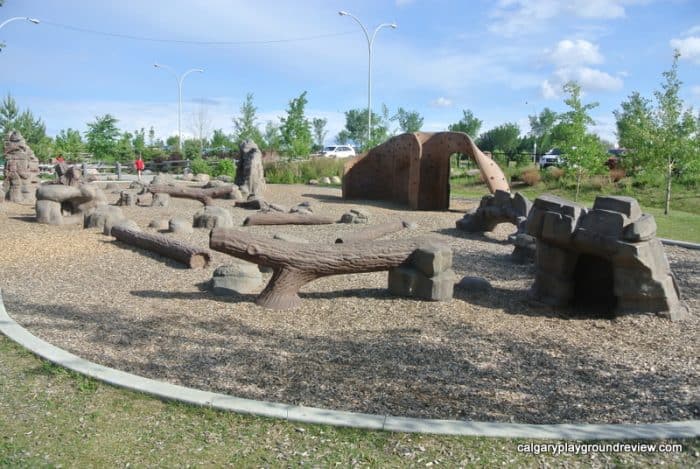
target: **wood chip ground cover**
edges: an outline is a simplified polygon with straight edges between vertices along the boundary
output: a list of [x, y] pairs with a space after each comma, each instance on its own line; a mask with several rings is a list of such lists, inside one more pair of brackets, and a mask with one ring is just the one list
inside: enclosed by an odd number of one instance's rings
[[[159, 256], [117, 243], [97, 230], [35, 224], [33, 207], [0, 203], [0, 233], [2, 237], [0, 285], [7, 310], [21, 324], [41, 338], [97, 363], [156, 379], [249, 398], [352, 411], [418, 417], [530, 423], [597, 423], [650, 422], [699, 418], [698, 332], [700, 297], [700, 252], [674, 247], [665, 248], [691, 313], [690, 320], [675, 323], [651, 316], [627, 316], [612, 320], [593, 317], [573, 319], [570, 311], [530, 303], [526, 294], [534, 275], [533, 267], [512, 264], [508, 258], [513, 247], [505, 241], [514, 228], [504, 224], [485, 236], [463, 234], [453, 224], [471, 204], [455, 200], [451, 212], [410, 212], [390, 204], [343, 201], [338, 189], [303, 186], [270, 185], [267, 200], [289, 206], [305, 200], [315, 203], [315, 213], [336, 218], [353, 207], [369, 210], [373, 223], [404, 219], [418, 222], [418, 230], [404, 230], [388, 237], [397, 239], [431, 233], [452, 246], [456, 274], [486, 277], [495, 288], [485, 293], [457, 292], [451, 302], [437, 303], [395, 298], [386, 292], [387, 272], [335, 276], [317, 280], [302, 288], [303, 307], [292, 311], [268, 311], [254, 304], [255, 294], [217, 297], [205, 288], [215, 268], [232, 260], [218, 252], [207, 270], [189, 270]], [[320, 243], [332, 243], [339, 233], [362, 227], [336, 224], [317, 226], [256, 226], [240, 228], [266, 237], [282, 232]], [[124, 212], [145, 229], [152, 218], [191, 217], [201, 206], [200, 202], [174, 198], [169, 208], [125, 207]], [[167, 235], [202, 246], [208, 246], [208, 230], [197, 229], [191, 234]], [[232, 207], [232, 201], [217, 200], [215, 205], [228, 208], [238, 226], [251, 211]], [[116, 202], [118, 194], [107, 195]]]

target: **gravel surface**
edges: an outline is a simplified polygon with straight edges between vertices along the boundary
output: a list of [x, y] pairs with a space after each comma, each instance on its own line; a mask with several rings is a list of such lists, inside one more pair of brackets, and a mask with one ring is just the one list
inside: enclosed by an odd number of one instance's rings
[[[390, 204], [341, 200], [339, 188], [269, 185], [266, 200], [289, 206], [305, 200], [315, 203], [315, 213], [338, 218], [353, 206], [370, 211], [373, 223], [404, 219], [418, 222], [419, 227], [388, 236], [396, 239], [432, 233], [454, 248], [454, 271], [460, 276], [483, 276], [494, 286], [490, 291], [478, 293], [456, 291], [452, 302], [436, 303], [394, 298], [387, 293], [387, 272], [326, 277], [306, 285], [301, 291], [302, 307], [292, 311], [270, 311], [254, 304], [255, 294], [217, 298], [206, 289], [215, 267], [232, 261], [229, 256], [214, 252], [213, 263], [204, 270], [190, 270], [156, 255], [124, 245], [94, 229], [84, 230], [79, 226], [50, 226], [34, 223], [34, 207], [0, 203], [0, 281], [6, 308], [19, 323], [44, 340], [97, 363], [165, 381], [243, 397], [351, 411], [417, 417], [532, 423], [594, 423], [651, 422], [700, 418], [699, 339], [700, 309], [700, 251], [665, 247], [692, 317], [677, 324], [651, 315], [626, 316], [612, 320], [598, 317], [574, 318], [570, 310], [552, 308], [528, 301], [526, 293], [534, 277], [534, 267], [510, 263], [511, 245], [505, 241], [514, 228], [506, 223], [484, 236], [457, 232], [455, 222], [474, 202], [456, 200], [448, 212], [410, 212]], [[316, 226], [256, 226], [240, 228], [267, 237], [281, 232], [321, 243], [332, 243], [339, 233], [363, 227], [337, 224]], [[122, 210], [146, 231], [150, 220], [178, 215], [191, 218], [201, 203], [173, 198], [169, 208], [129, 207]], [[195, 229], [193, 234], [167, 234], [200, 246], [208, 246], [208, 230]], [[251, 211], [232, 207], [232, 201], [216, 200], [216, 205], [230, 209], [237, 227]], [[107, 197], [116, 203], [118, 193]]]

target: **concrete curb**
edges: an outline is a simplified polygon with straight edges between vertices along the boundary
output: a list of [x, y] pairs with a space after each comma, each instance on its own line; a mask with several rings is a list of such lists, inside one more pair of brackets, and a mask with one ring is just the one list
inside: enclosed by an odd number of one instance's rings
[[662, 238], [658, 239], [665, 245], [677, 246], [689, 249], [700, 250], [700, 244], [677, 240]]
[[645, 424], [526, 424], [423, 419], [364, 414], [252, 400], [184, 387], [146, 378], [110, 368], [85, 360], [39, 339], [14, 321], [5, 310], [0, 291], [0, 332], [36, 355], [61, 366], [112, 385], [152, 395], [165, 400], [173, 400], [195, 405], [247, 414], [284, 419], [290, 421], [377, 430], [468, 436], [478, 436], [535, 439], [599, 440], [689, 438], [700, 436], [700, 420]]

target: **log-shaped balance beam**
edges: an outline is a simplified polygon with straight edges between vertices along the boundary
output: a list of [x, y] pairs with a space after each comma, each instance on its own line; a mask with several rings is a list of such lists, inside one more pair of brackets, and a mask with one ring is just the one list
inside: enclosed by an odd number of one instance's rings
[[193, 269], [206, 267], [209, 263], [211, 259], [211, 252], [205, 249], [189, 245], [177, 240], [161, 235], [147, 233], [122, 226], [117, 225], [112, 228], [111, 233], [117, 240], [129, 245], [148, 250], [182, 263]]
[[199, 201], [205, 205], [213, 205], [213, 199], [223, 197], [231, 193], [233, 189], [233, 186], [223, 186], [206, 189], [176, 186], [166, 185], [160, 184], [162, 185], [149, 185], [147, 190], [153, 194], [160, 193], [168, 194], [172, 197], [193, 199]]
[[256, 300], [257, 305], [272, 309], [292, 309], [302, 304], [297, 292], [303, 285], [323, 276], [381, 271], [396, 267], [408, 262], [411, 255], [417, 248], [431, 244], [431, 238], [416, 238], [401, 240], [378, 241], [371, 243], [355, 244], [311, 245], [304, 243], [295, 243], [259, 237], [240, 230], [224, 228], [214, 228], [210, 234], [210, 248], [273, 269], [273, 276]]
[[297, 225], [308, 225], [331, 224], [335, 223], [334, 219], [322, 216], [310, 214], [271, 212], [261, 212], [248, 216], [243, 223], [244, 226], [257, 225], [286, 225], [290, 224]]
[[372, 240], [383, 237], [383, 236], [400, 231], [406, 228], [410, 228], [415, 225], [415, 223], [404, 221], [396, 221], [394, 222], [390, 222], [368, 226], [356, 231], [345, 233], [337, 237], [335, 241], [336, 244], [345, 244], [361, 242]]

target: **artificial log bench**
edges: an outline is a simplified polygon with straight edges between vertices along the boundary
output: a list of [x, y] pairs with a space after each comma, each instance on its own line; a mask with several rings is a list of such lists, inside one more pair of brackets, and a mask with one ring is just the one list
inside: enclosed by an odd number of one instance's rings
[[413, 228], [415, 223], [407, 221], [396, 221], [394, 222], [390, 222], [368, 226], [362, 229], [346, 233], [336, 238], [335, 243], [338, 244], [344, 244], [362, 242], [376, 239], [392, 233], [400, 231], [407, 228]]
[[208, 250], [193, 246], [171, 238], [162, 235], [147, 233], [122, 225], [117, 225], [111, 228], [111, 233], [117, 240], [129, 245], [141, 248], [161, 255], [185, 264], [191, 268], [203, 268], [207, 266], [211, 259], [211, 254]]
[[[214, 228], [210, 234], [210, 248], [259, 265], [273, 268], [273, 276], [256, 300], [257, 305], [273, 309], [290, 309], [299, 306], [301, 302], [298, 292], [303, 285], [323, 276], [381, 271], [409, 265], [413, 253], [420, 248], [429, 248], [440, 242], [430, 238], [416, 238], [400, 240], [378, 241], [372, 243], [356, 244], [311, 245], [303, 243], [296, 243], [264, 238], [238, 230], [223, 228]], [[448, 259], [438, 259], [438, 263], [442, 262], [444, 268], [440, 267], [437, 273], [444, 273], [451, 265], [451, 250]]]
[[233, 192], [234, 186], [229, 185], [211, 188], [207, 189], [176, 186], [160, 184], [154, 185], [153, 184], [148, 186], [147, 190], [153, 194], [160, 193], [168, 194], [172, 197], [193, 199], [199, 201], [205, 205], [213, 205], [213, 198], [219, 198], [224, 197]]
[[243, 225], [247, 226], [254, 225], [285, 225], [289, 224], [300, 225], [308, 225], [331, 224], [335, 223], [335, 220], [331, 218], [312, 214], [273, 212], [261, 212], [249, 216], [244, 220]]

